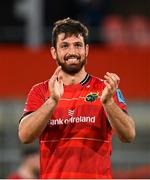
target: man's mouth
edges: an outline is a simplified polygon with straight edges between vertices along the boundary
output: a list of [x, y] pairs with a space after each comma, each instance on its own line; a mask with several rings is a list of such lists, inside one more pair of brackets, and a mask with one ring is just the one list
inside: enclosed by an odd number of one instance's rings
[[69, 64], [78, 64], [79, 63], [79, 59], [75, 58], [70, 58], [66, 60], [66, 63]]
[[66, 60], [67, 64], [75, 64], [79, 63], [79, 59], [81, 59], [79, 57], [71, 56], [66, 58], [65, 57], [65, 62]]

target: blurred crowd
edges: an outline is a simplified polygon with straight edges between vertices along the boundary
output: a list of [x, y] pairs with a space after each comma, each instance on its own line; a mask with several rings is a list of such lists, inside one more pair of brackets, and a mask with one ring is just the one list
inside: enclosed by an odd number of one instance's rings
[[104, 42], [110, 45], [126, 45], [130, 46], [149, 47], [150, 45], [150, 23], [148, 19], [146, 17], [138, 15], [134, 15], [128, 18], [129, 19], [124, 19], [120, 16], [116, 16], [111, 15], [113, 16], [108, 16], [108, 17], [104, 19], [102, 26], [102, 33], [104, 40]]
[[[139, 0], [135, 2], [125, 1], [120, 2], [120, 1], [108, 0], [70, 0], [72, 1], [64, 0], [58, 0], [52, 1], [46, 0], [42, 1], [38, 0], [38, 1], [33, 0], [32, 2], [28, 0], [24, 0], [20, 1], [16, 0], [12, 0], [9, 7], [5, 1], [1, 2], [0, 21], [0, 42], [26, 42], [26, 34], [31, 35], [28, 37], [32, 42], [33, 37], [37, 32], [37, 36], [34, 38], [41, 38], [42, 43], [46, 43], [50, 40], [49, 34], [49, 30], [55, 21], [61, 18], [71, 17], [72, 18], [78, 19], [88, 26], [90, 30], [91, 36], [90, 42], [95, 43], [100, 43], [112, 45], [124, 45], [145, 47], [150, 45], [150, 14], [148, 17], [148, 13], [145, 6], [145, 14], [141, 6], [150, 4], [149, 1], [143, 0], [142, 2]], [[36, 25], [38, 31], [34, 31]], [[36, 2], [36, 8], [34, 4], [35, 4]], [[127, 10], [130, 8], [130, 11]], [[32, 17], [32, 20], [29, 19]]]

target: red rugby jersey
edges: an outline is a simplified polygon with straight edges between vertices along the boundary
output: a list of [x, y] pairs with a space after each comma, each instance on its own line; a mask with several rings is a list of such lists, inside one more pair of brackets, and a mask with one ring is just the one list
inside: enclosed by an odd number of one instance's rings
[[[79, 179], [88, 178], [112, 178], [111, 171], [111, 164], [110, 157], [111, 151], [112, 129], [108, 121], [100, 100], [101, 94], [105, 86], [102, 80], [92, 76], [82, 84], [64, 86], [64, 93], [57, 106], [52, 116], [49, 120], [45, 129], [40, 137], [39, 141], [40, 145], [40, 152], [41, 178], [81, 178]], [[41, 83], [34, 86], [31, 90], [28, 96], [25, 107], [24, 114], [27, 114], [36, 110], [45, 102], [50, 95], [48, 89], [48, 81], [46, 81]], [[114, 98], [116, 102], [123, 110], [127, 110], [126, 104], [125, 104], [121, 95], [120, 91], [115, 94]]]

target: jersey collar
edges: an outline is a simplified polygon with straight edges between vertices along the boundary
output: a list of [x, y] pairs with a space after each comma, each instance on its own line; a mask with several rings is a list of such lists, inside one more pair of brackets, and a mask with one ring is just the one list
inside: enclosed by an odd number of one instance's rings
[[86, 74], [85, 78], [79, 83], [82, 85], [86, 84], [90, 79], [92, 77], [88, 74]]

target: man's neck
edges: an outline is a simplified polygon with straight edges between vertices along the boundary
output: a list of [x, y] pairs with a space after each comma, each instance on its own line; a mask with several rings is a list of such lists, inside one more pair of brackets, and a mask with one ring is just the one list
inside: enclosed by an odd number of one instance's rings
[[64, 85], [72, 85], [80, 83], [85, 77], [87, 73], [84, 68], [81, 70], [81, 71], [73, 75], [68, 74], [64, 72], [62, 72], [63, 81]]

